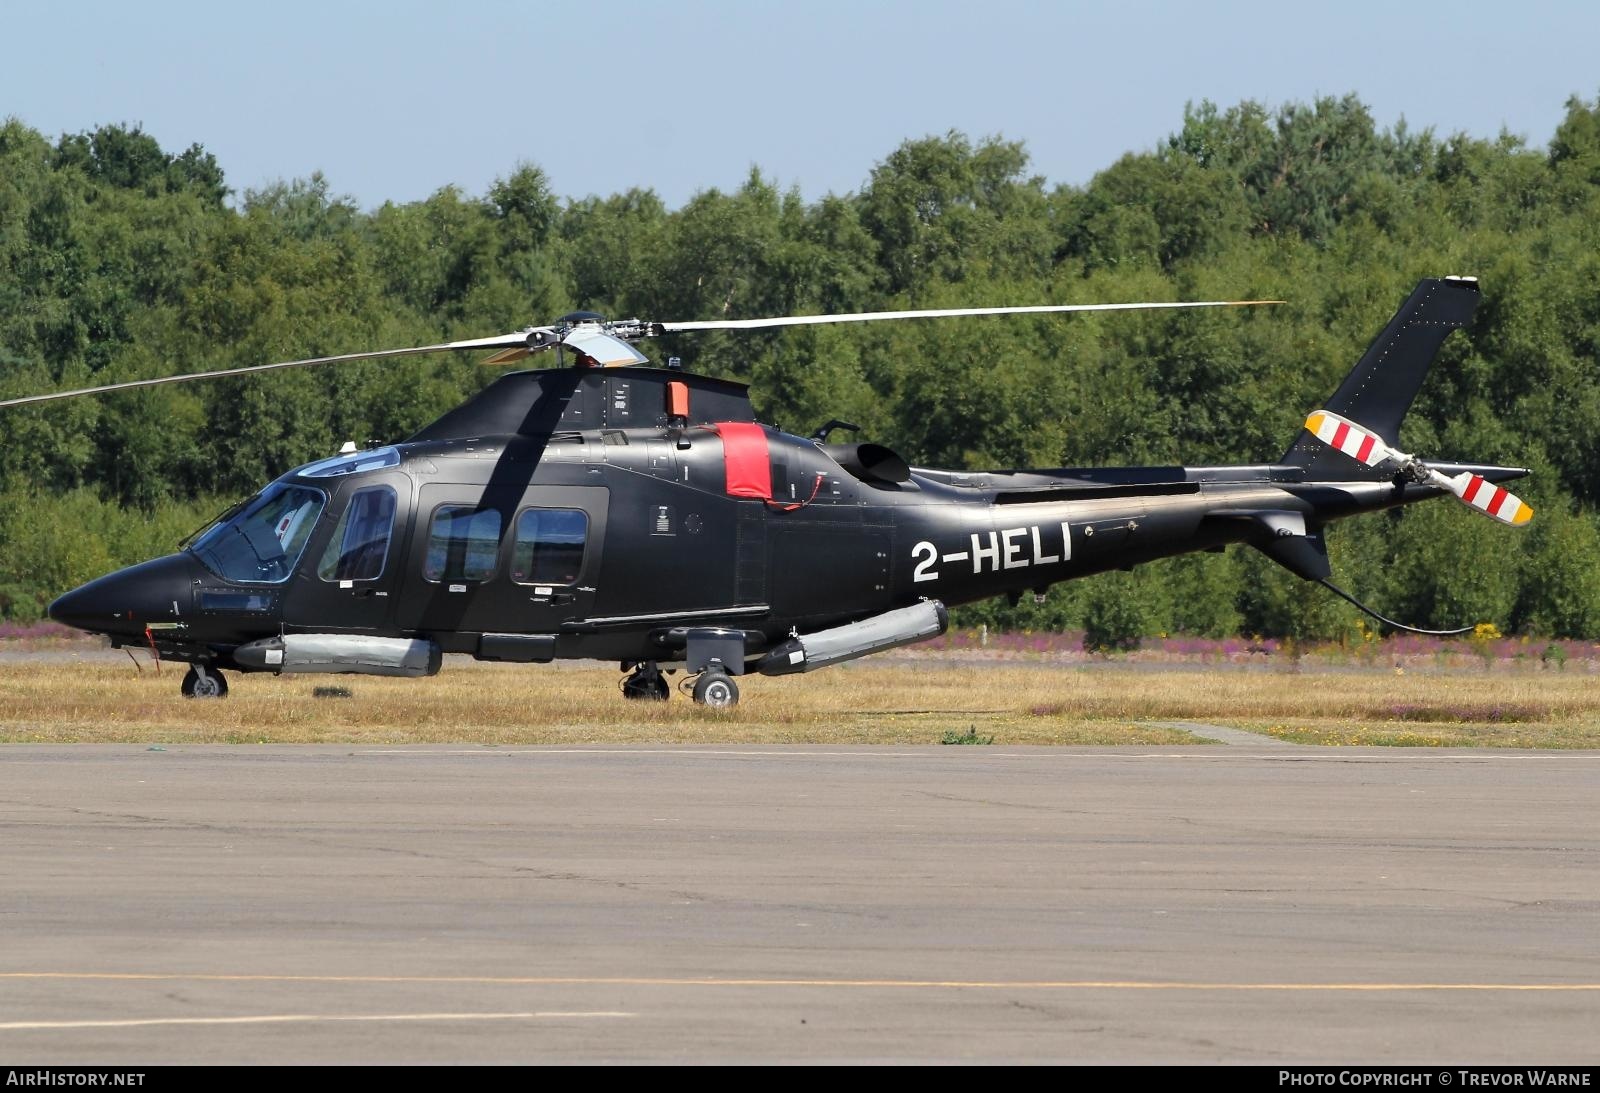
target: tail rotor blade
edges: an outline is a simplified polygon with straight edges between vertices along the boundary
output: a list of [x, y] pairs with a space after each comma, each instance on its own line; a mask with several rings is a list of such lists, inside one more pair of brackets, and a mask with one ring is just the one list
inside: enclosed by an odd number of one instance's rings
[[1510, 492], [1478, 475], [1466, 471], [1452, 477], [1430, 469], [1428, 473], [1432, 483], [1446, 489], [1470, 506], [1499, 521], [1514, 526], [1522, 526], [1529, 522], [1533, 514], [1531, 507]]
[[1305, 429], [1331, 447], [1370, 467], [1374, 467], [1388, 459], [1398, 457], [1396, 452], [1373, 432], [1332, 412], [1320, 410], [1311, 414], [1305, 422]]

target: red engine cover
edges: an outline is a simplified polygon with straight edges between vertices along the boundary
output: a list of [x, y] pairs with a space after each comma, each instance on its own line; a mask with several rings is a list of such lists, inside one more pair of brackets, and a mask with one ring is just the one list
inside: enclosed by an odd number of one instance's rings
[[726, 493], [731, 496], [772, 500], [771, 468], [767, 436], [763, 426], [753, 423], [723, 422], [715, 426], [723, 441], [726, 470]]

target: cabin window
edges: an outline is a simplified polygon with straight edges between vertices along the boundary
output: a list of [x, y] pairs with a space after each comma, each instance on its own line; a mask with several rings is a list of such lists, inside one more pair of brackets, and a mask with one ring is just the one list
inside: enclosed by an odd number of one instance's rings
[[485, 581], [495, 572], [502, 524], [501, 514], [495, 509], [480, 509], [464, 505], [444, 505], [435, 511], [432, 521], [423, 577], [432, 582]]
[[564, 585], [576, 582], [582, 568], [589, 517], [580, 509], [530, 509], [520, 515], [517, 522], [512, 555], [512, 580], [523, 584]]
[[385, 485], [358, 490], [351, 498], [323, 554], [317, 571], [321, 579], [330, 582], [375, 580], [382, 575], [390, 542], [396, 506], [395, 490]]
[[303, 486], [274, 484], [232, 515], [212, 526], [189, 548], [214, 575], [235, 583], [282, 583], [292, 574], [326, 500], [320, 491]]

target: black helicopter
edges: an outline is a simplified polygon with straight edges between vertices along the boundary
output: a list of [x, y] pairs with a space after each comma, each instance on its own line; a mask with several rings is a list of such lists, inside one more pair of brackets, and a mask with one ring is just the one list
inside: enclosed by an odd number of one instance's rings
[[1526, 523], [1531, 510], [1497, 484], [1529, 473], [1514, 467], [1422, 462], [1392, 446], [1441, 341], [1469, 320], [1481, 296], [1473, 278], [1424, 280], [1277, 463], [1238, 466], [1094, 468], [980, 472], [917, 469], [880, 444], [827, 442], [835, 421], [807, 439], [756, 422], [744, 385], [647, 365], [633, 341], [669, 332], [963, 315], [1237, 305], [1233, 303], [1068, 305], [673, 323], [609, 321], [588, 312], [505, 336], [230, 369], [7, 400], [1, 406], [222, 375], [430, 352], [495, 349], [494, 364], [553, 348], [574, 365], [505, 375], [401, 444], [339, 454], [291, 471], [227, 512], [171, 555], [118, 571], [65, 594], [49, 606], [52, 619], [191, 665], [181, 687], [192, 698], [226, 695], [225, 666], [248, 672], [434, 675], [445, 652], [526, 664], [574, 657], [620, 661], [628, 698], [665, 699], [670, 690], [660, 665], [683, 662], [696, 702], [723, 708], [738, 702], [737, 675], [800, 673], [929, 638], [946, 630], [946, 605], [1043, 590], [1058, 581], [1245, 542], [1301, 577], [1333, 587], [1322, 530], [1327, 521], [1450, 493], [1508, 524]]

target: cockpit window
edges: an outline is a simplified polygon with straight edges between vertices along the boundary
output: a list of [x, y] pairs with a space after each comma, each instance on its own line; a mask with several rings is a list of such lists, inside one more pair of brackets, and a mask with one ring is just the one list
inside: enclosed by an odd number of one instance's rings
[[326, 500], [321, 491], [304, 486], [274, 484], [230, 517], [218, 522], [189, 548], [213, 574], [236, 583], [280, 583], [289, 579]]
[[302, 477], [320, 478], [341, 476], [396, 466], [400, 463], [400, 454], [394, 446], [350, 454], [341, 454], [308, 465], [295, 472]]
[[386, 484], [356, 491], [347, 505], [318, 565], [318, 576], [326, 582], [374, 581], [383, 574], [394, 517], [396, 500], [395, 491]]

